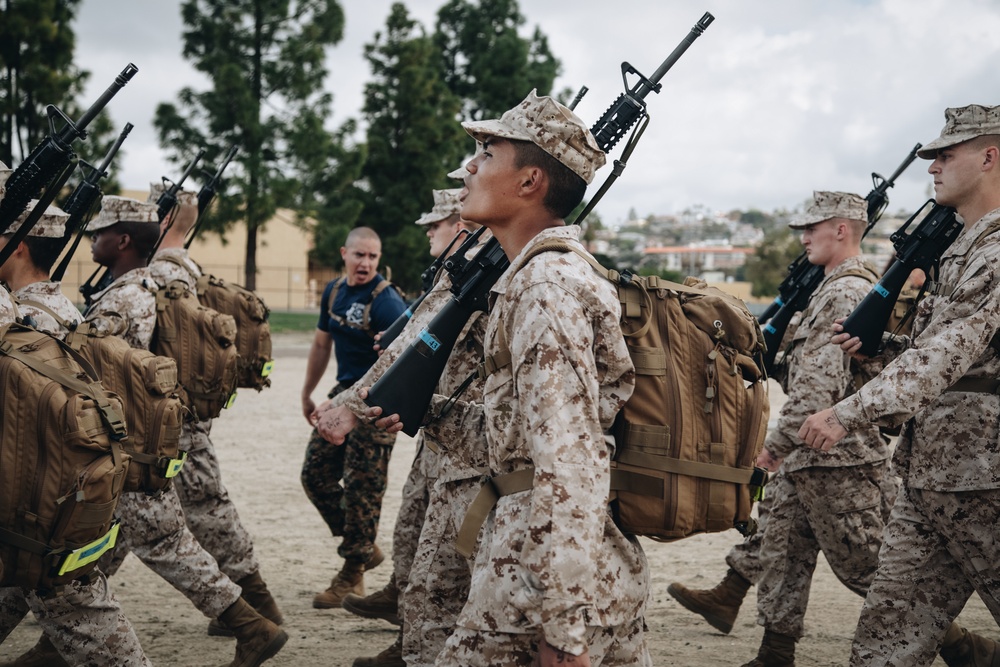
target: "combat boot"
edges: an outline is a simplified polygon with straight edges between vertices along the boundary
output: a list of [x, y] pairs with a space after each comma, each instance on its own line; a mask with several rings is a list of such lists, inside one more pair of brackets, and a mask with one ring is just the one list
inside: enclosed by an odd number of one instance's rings
[[0, 663], [0, 667], [69, 667], [68, 663], [64, 660], [47, 636], [43, 634], [35, 645], [23, 654], [12, 661]]
[[1000, 667], [1000, 648], [996, 642], [970, 632], [954, 623], [952, 623], [947, 632], [939, 655], [949, 667]]
[[[283, 617], [258, 570], [236, 582], [242, 588], [241, 597], [246, 601], [261, 615], [278, 625], [283, 625]], [[222, 625], [217, 619], [212, 619], [208, 627], [208, 636], [233, 636], [231, 631]]]
[[795, 667], [794, 657], [796, 638], [766, 630], [757, 656], [749, 662], [741, 667]]
[[333, 579], [330, 586], [324, 591], [315, 595], [313, 601], [313, 607], [318, 609], [341, 608], [345, 595], [352, 594], [361, 597], [365, 596], [363, 573], [376, 567], [385, 560], [385, 555], [378, 546], [374, 545], [373, 554], [364, 562], [352, 559], [346, 559], [343, 568]]
[[726, 634], [731, 632], [743, 600], [752, 584], [733, 569], [729, 569], [724, 579], [714, 588], [707, 590], [689, 589], [678, 583], [673, 583], [667, 587], [667, 592], [685, 608], [702, 616], [713, 627]]
[[228, 667], [258, 667], [270, 658], [277, 654], [287, 641], [288, 635], [277, 625], [260, 615], [242, 598], [238, 598], [236, 602], [223, 612], [218, 620], [233, 633], [237, 640], [235, 659], [230, 663]]
[[396, 583], [395, 574], [385, 587], [376, 592], [364, 597], [353, 594], [348, 594], [343, 598], [342, 607], [353, 614], [366, 618], [383, 619], [394, 625], [401, 626], [402, 624], [398, 614], [398, 601], [399, 593]]
[[407, 667], [402, 655], [402, 633], [399, 633], [393, 645], [373, 657], [361, 657], [356, 659], [353, 663], [352, 667]]

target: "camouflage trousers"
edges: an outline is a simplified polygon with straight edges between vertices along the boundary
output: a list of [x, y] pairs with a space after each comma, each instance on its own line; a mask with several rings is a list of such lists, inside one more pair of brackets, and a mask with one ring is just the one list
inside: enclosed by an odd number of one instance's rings
[[[333, 536], [344, 537], [337, 553], [346, 560], [366, 562], [373, 553], [383, 497], [387, 483], [388, 466], [395, 435], [390, 435], [370, 424], [360, 423], [348, 436], [343, 445], [338, 446], [325, 441], [314, 428], [308, 444], [301, 474], [301, 481], [306, 494], [329, 527]], [[328, 394], [331, 398], [344, 389], [339, 385]]]
[[[498, 633], [474, 630], [461, 627], [455, 629], [435, 664], [444, 667], [459, 665], [466, 667], [527, 667], [537, 664], [538, 643], [539, 637], [535, 635]], [[606, 667], [629, 666], [649, 667], [653, 664], [645, 644], [643, 619], [638, 619], [627, 625], [588, 628], [588, 651], [592, 667]]]
[[239, 599], [242, 589], [221, 571], [215, 560], [201, 545], [187, 527], [180, 501], [172, 486], [168, 487], [158, 496], [148, 496], [141, 492], [123, 493], [116, 512], [121, 523], [118, 545], [99, 560], [100, 568], [111, 576], [106, 566], [117, 568], [122, 559], [114, 555], [119, 547], [130, 551], [151, 569], [189, 599], [199, 611], [209, 618], [215, 619]]
[[868, 591], [854, 638], [850, 665], [854, 666], [899, 665], [916, 666], [932, 664], [950, 624], [962, 610], [973, 591], [977, 592], [998, 623], [1000, 619], [1000, 549], [996, 530], [1000, 522], [1000, 489], [947, 493], [903, 487], [886, 528], [877, 574]]
[[883, 462], [855, 466], [799, 469], [776, 477], [769, 486], [773, 498], [760, 549], [761, 574], [758, 583], [758, 623], [771, 631], [798, 638], [803, 635], [803, 623], [818, 555], [821, 550], [835, 575], [851, 590], [861, 596], [865, 595], [875, 575], [884, 526], [881, 499], [881, 478], [886, 467]]
[[469, 594], [474, 556], [469, 561], [455, 550], [454, 543], [466, 512], [482, 486], [481, 478], [445, 482], [440, 480], [431, 487], [427, 512], [410, 575], [409, 584], [403, 592], [401, 609], [403, 624], [403, 658], [409, 667], [432, 666], [455, 628], [456, 622]]
[[235, 582], [259, 571], [260, 566], [255, 554], [252, 538], [242, 523], [235, 505], [230, 498], [221, 478], [221, 473], [214, 446], [209, 437], [211, 420], [186, 426], [182, 431], [180, 448], [189, 454], [181, 473], [174, 481], [174, 486], [184, 511], [186, 525], [201, 545], [214, 557], [222, 571]]
[[439, 463], [439, 456], [425, 445], [422, 429], [417, 435], [417, 451], [402, 491], [402, 500], [393, 533], [392, 550], [393, 570], [398, 590], [404, 591], [409, 581], [412, 566], [425, 520], [428, 504], [429, 488], [437, 477], [437, 470]]
[[[778, 478], [784, 475], [784, 470], [779, 468], [778, 472], [773, 475], [768, 485], [764, 498], [756, 504], [758, 515], [758, 525], [757, 532], [731, 549], [726, 556], [726, 564], [754, 585], [760, 580], [761, 568], [759, 556], [761, 544], [773, 500], [774, 492], [781, 484]], [[899, 489], [899, 478], [889, 473], [887, 460], [886, 471], [881, 480], [881, 510], [884, 522], [887, 522]]]
[[151, 663], [147, 659], [131, 624], [125, 616], [105, 577], [98, 569], [85, 578], [68, 584], [56, 594], [43, 597], [30, 590], [14, 587], [0, 589], [0, 645], [18, 624], [30, 608], [44, 632], [65, 660], [72, 665], [99, 665], [103, 667], [150, 667]]

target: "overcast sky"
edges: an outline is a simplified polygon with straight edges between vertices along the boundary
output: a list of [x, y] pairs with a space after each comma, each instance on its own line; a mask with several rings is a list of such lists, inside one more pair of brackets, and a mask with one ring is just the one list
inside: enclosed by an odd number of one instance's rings
[[[888, 177], [914, 145], [935, 139], [944, 123], [944, 107], [1000, 103], [1000, 1], [991, 0], [712, 0], [704, 3], [676, 0], [521, 0], [527, 31], [540, 26], [564, 68], [555, 88], [588, 86], [590, 91], [575, 111], [591, 125], [623, 90], [620, 65], [624, 60], [650, 76], [706, 10], [716, 20], [664, 77], [662, 94], [647, 97], [652, 120], [623, 175], [596, 209], [608, 225], [621, 222], [633, 207], [639, 215], [675, 213], [700, 204], [714, 210], [794, 208], [816, 189], [853, 191], [865, 196], [870, 189], [872, 170]], [[94, 100], [129, 61], [140, 71], [107, 108], [118, 127], [129, 121], [136, 126], [124, 146], [120, 180], [125, 188], [145, 189], [150, 181], [177, 175], [159, 147], [152, 121], [156, 105], [173, 100], [184, 85], [202, 89], [208, 84], [181, 56], [180, 2], [168, 0], [83, 0], [77, 22], [77, 64], [92, 73], [87, 96]], [[388, 17], [391, 0], [340, 0], [346, 15], [345, 40], [330, 50], [328, 88], [334, 96], [332, 127], [360, 114], [363, 85], [371, 76], [361, 51]], [[918, 159], [890, 192], [890, 210], [914, 210], [929, 196], [927, 163]], [[408, 0], [407, 9], [431, 31], [442, 0]], [[588, 193], [593, 194], [610, 171], [603, 168]]]

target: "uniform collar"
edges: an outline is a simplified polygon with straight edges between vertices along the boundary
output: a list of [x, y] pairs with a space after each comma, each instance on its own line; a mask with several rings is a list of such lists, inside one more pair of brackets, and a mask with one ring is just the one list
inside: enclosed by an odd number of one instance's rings
[[991, 211], [985, 215], [973, 225], [965, 228], [963, 230], [949, 248], [943, 253], [942, 258], [960, 256], [964, 256], [971, 250], [973, 245], [982, 233], [992, 224], [1000, 219], [1000, 208]]

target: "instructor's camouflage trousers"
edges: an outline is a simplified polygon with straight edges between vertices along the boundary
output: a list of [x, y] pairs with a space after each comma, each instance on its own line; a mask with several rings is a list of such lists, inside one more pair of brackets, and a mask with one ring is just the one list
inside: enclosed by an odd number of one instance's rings
[[[346, 560], [367, 561], [373, 553], [383, 496], [386, 488], [389, 461], [395, 437], [369, 424], [361, 423], [349, 435], [343, 445], [334, 445], [324, 440], [314, 428], [308, 444], [301, 475], [302, 484], [307, 496], [320, 513], [333, 535], [344, 537], [337, 553]], [[339, 384], [330, 394], [330, 398], [342, 391], [343, 387]]]

